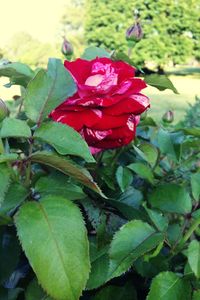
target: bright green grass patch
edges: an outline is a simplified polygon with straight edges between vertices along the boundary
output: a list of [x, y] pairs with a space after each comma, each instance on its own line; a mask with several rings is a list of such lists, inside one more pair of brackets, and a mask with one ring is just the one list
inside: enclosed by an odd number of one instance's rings
[[154, 88], [150, 87], [143, 91], [150, 97], [151, 103], [151, 107], [149, 110], [149, 115], [153, 117], [159, 121], [164, 113], [168, 110], [173, 110], [175, 115], [175, 122], [180, 121], [184, 116], [186, 111], [189, 107], [189, 103], [191, 104], [195, 102], [195, 96], [200, 94], [200, 77], [194, 76], [169, 76], [175, 86], [179, 92], [179, 95], [174, 94], [172, 91], [168, 90], [161, 92]]

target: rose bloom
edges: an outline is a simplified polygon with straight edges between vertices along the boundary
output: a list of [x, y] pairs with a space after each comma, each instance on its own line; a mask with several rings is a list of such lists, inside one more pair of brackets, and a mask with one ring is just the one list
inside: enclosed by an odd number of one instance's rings
[[56, 109], [51, 112], [50, 116], [54, 121], [69, 125], [81, 134], [91, 148], [92, 153], [96, 153], [102, 150], [114, 148], [129, 144], [135, 138], [136, 127], [139, 122], [139, 115], [145, 111], [149, 106], [149, 98], [139, 92], [147, 86], [142, 79], [134, 77], [135, 73], [135, 69], [128, 64], [122, 61], [113, 61], [108, 58], [97, 58], [90, 61], [79, 59], [72, 62], [65, 61], [64, 65], [73, 77], [77, 85], [77, 92], [71, 97], [67, 99], [60, 105]]

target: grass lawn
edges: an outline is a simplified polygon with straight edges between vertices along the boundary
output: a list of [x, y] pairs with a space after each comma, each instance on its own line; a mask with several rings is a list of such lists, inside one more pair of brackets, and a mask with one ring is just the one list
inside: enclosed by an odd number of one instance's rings
[[[146, 94], [150, 97], [151, 101], [151, 107], [149, 110], [149, 114], [157, 120], [159, 121], [164, 113], [169, 109], [174, 111], [175, 117], [175, 123], [182, 119], [188, 107], [188, 103], [194, 103], [195, 99], [195, 95], [200, 95], [200, 75], [184, 76], [179, 76], [171, 75], [170, 78], [180, 94], [176, 95], [172, 91], [168, 90], [161, 92], [156, 89], [152, 87], [148, 87], [144, 92]], [[0, 98], [6, 100], [11, 100], [13, 95], [20, 94], [19, 86], [13, 86], [8, 89], [2, 85], [8, 82], [8, 78], [0, 78]]]
[[166, 90], [161, 92], [156, 89], [152, 87], [148, 87], [145, 92], [149, 96], [151, 100], [151, 107], [149, 110], [149, 114], [157, 120], [160, 120], [163, 114], [169, 109], [174, 111], [175, 117], [175, 122], [180, 121], [184, 116], [185, 112], [190, 104], [194, 103], [196, 94], [200, 96], [200, 76], [170, 76], [171, 80], [177, 89], [179, 93], [178, 95], [169, 90]]

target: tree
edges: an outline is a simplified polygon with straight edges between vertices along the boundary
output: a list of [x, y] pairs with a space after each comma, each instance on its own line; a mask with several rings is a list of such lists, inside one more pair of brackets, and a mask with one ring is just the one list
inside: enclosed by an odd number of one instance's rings
[[133, 22], [133, 10], [137, 9], [140, 13], [144, 36], [142, 40], [135, 45], [132, 57], [137, 65], [143, 65], [149, 63], [156, 67], [163, 67], [170, 63], [177, 64], [184, 63], [190, 58], [200, 59], [200, 29], [199, 16], [200, 2], [196, 0], [147, 0], [143, 1], [139, 0], [131, 1], [121, 0], [117, 1], [113, 0], [87, 0], [87, 16], [85, 28], [87, 44], [98, 46], [103, 46], [110, 49], [119, 49], [126, 52], [128, 48], [125, 38], [125, 31]]
[[56, 50], [56, 47], [53, 46], [49, 43], [43, 43], [38, 40], [34, 38], [29, 34], [25, 32], [19, 32], [19, 33], [13, 36], [9, 43], [5, 48], [4, 55], [7, 58], [12, 61], [18, 61], [29, 64], [29, 65], [38, 67], [39, 66], [45, 66], [48, 60], [48, 56], [53, 57], [57, 56], [57, 57], [61, 56], [60, 49]]

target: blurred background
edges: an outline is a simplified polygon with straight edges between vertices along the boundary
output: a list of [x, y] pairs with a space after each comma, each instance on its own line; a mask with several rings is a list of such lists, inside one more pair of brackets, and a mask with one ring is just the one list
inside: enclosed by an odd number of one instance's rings
[[[103, 47], [109, 50], [118, 50], [128, 53], [128, 44], [126, 38], [126, 30], [135, 23], [137, 14], [144, 36], [138, 41], [133, 42], [134, 46], [130, 56], [136, 67], [143, 68], [148, 72], [167, 73], [178, 90], [180, 94], [176, 95], [170, 91], [160, 92], [153, 88], [148, 88], [146, 92], [151, 99], [151, 109], [149, 113], [158, 120], [168, 110], [174, 111], [176, 123], [183, 118], [190, 105], [198, 105], [194, 98], [200, 94], [200, 0], [136, 0], [130, 1], [122, 0], [16, 0], [1, 1], [0, 36], [0, 58], [7, 59], [11, 61], [18, 61], [28, 64], [33, 68], [45, 67], [50, 56], [65, 59], [61, 52], [61, 47], [64, 35], [73, 46], [75, 57], [79, 56], [88, 45]], [[0, 98], [7, 100], [19, 93], [18, 87], [13, 86], [9, 89], [3, 86], [8, 80], [0, 77]]]

